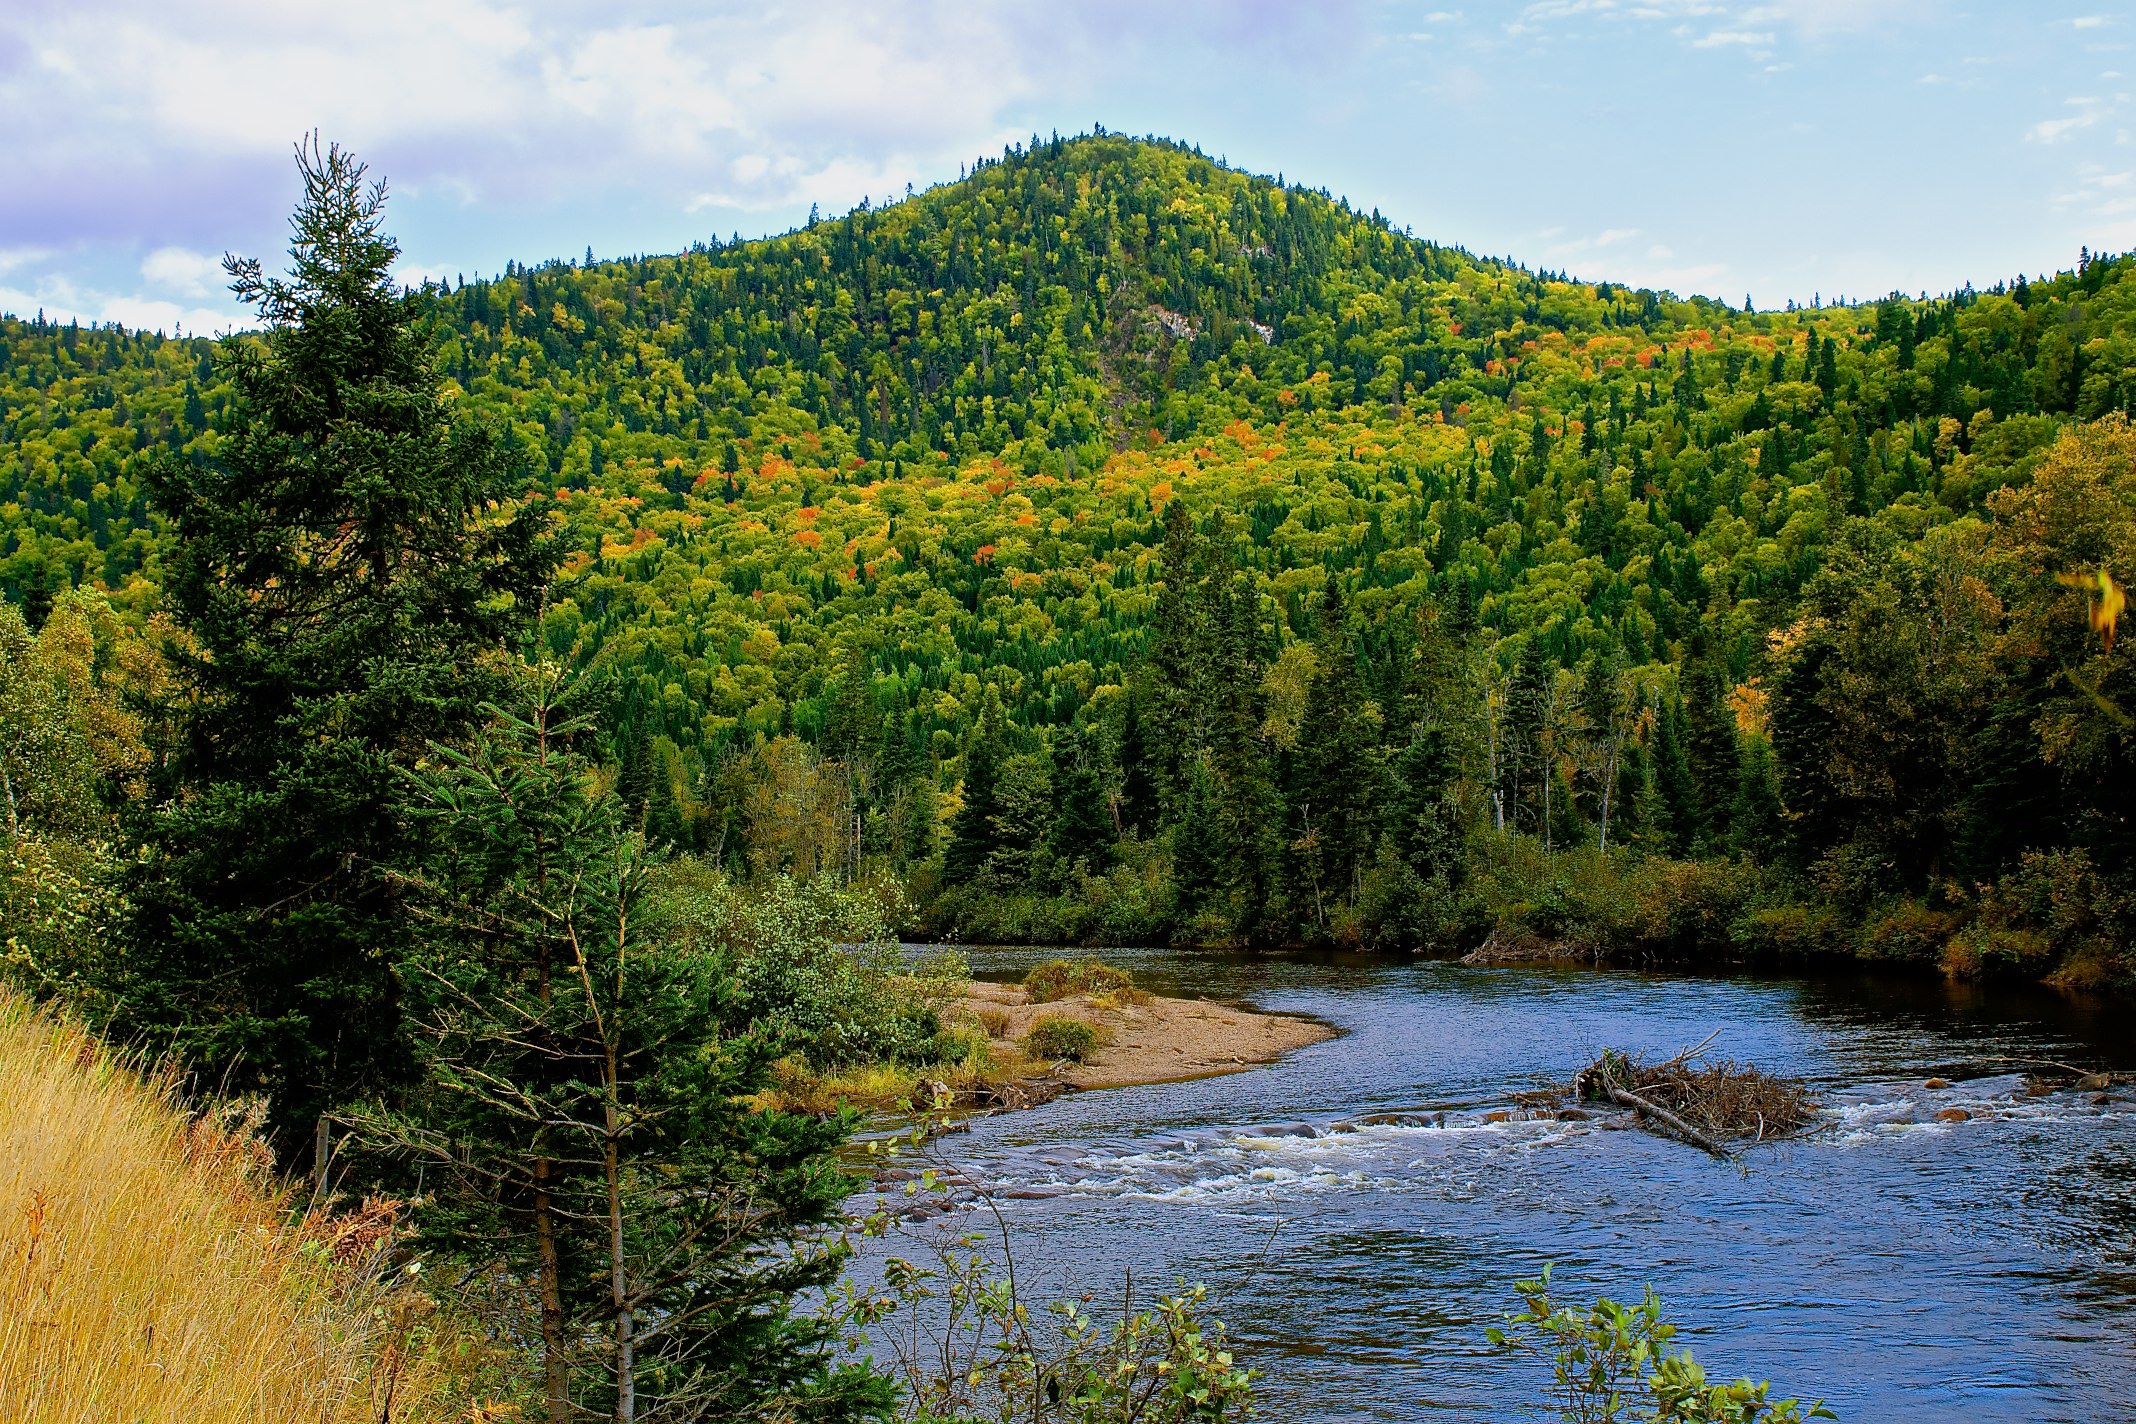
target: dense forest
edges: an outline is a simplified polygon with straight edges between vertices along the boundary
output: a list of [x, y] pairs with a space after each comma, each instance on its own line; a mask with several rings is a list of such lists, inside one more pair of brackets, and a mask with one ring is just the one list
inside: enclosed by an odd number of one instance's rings
[[[1101, 134], [1020, 145], [945, 186], [762, 241], [709, 242], [671, 257], [548, 263], [420, 291], [438, 372], [562, 531], [561, 573], [539, 617], [539, 650], [607, 677], [598, 763], [648, 831], [739, 876], [897, 880], [916, 929], [973, 939], [1364, 944], [1442, 950], [1500, 941], [1676, 959], [1855, 954], [2100, 985], [2130, 978], [2131, 653], [2113, 639], [2124, 586], [2136, 573], [2136, 261], [2083, 253], [2072, 271], [1929, 299], [1767, 312], [1538, 271], [1415, 238], [1322, 193], [1230, 170], [1178, 145]], [[37, 628], [69, 587], [100, 590], [115, 626], [146, 627], [169, 595], [176, 511], [143, 471], [162, 460], [209, 472], [225, 459], [233, 364], [208, 342], [10, 319], [0, 329], [0, 585]]]
[[[85, 1163], [21, 1205], [29, 1245], [1, 1254], [0, 1364], [111, 1414], [111, 1380], [172, 1399], [167, 1301], [205, 1338], [265, 1301], [341, 1403], [318, 1417], [670, 1420], [1238, 1420], [1254, 1389], [1198, 1286], [1107, 1314], [1038, 1303], [968, 1234], [865, 1285], [844, 1267], [892, 1211], [851, 1212], [862, 1181], [936, 1193], [938, 1173], [891, 1167], [968, 1086], [1035, 1071], [972, 1008], [954, 945], [915, 958], [897, 937], [1366, 947], [1714, 963], [1856, 956], [2104, 990], [2131, 988], [2134, 653], [2116, 634], [2136, 562], [2135, 257], [1939, 299], [1765, 314], [1525, 269], [1417, 240], [1322, 194], [1230, 171], [1176, 145], [1099, 135], [1020, 146], [933, 191], [771, 239], [643, 260], [561, 263], [409, 290], [362, 164], [310, 142], [286, 274], [232, 258], [232, 288], [258, 324], [212, 343], [7, 318], [0, 343], [0, 1078], [51, 1104], [119, 1089], [126, 1132], [68, 1110], [16, 1116]], [[1674, 1352], [1659, 1304], [1561, 1306], [1543, 1274], [1493, 1341], [1548, 1359], [1562, 1418], [1629, 1407], [1652, 1419], [1827, 1418]], [[206, 1192], [184, 1239], [223, 1264], [150, 1288], [107, 1260], [165, 1200]], [[162, 1194], [89, 1212], [77, 1187], [123, 1157], [159, 1163]], [[144, 1085], [65, 1017], [170, 1065]], [[63, 1296], [103, 1312], [68, 1336], [36, 1317]], [[38, 1252], [50, 1204], [85, 1251]], [[909, 1135], [855, 1141], [868, 1107]]]

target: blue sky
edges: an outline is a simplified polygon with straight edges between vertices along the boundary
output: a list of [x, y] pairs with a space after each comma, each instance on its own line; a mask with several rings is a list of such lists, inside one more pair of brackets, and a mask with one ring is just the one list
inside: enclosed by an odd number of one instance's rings
[[295, 187], [289, 145], [314, 125], [389, 176], [409, 275], [495, 272], [507, 259], [670, 251], [711, 233], [755, 235], [956, 176], [966, 161], [1030, 134], [1105, 128], [1177, 136], [1244, 168], [1323, 186], [1424, 236], [1554, 269], [1771, 304], [1957, 287], [2073, 265], [2078, 248], [2136, 249], [2136, 5], [1914, 0], [1551, 0], [1506, 4], [1107, 0], [1073, 3], [552, 4], [531, 0], [7, 0], [0, 36], [0, 309], [207, 331], [233, 322], [218, 256], [278, 252]]

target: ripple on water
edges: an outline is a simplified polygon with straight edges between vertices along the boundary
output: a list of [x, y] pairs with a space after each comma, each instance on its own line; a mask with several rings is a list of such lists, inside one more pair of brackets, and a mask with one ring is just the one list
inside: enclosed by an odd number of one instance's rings
[[[1103, 1291], [1121, 1276], [1205, 1279], [1227, 1292], [1223, 1313], [1266, 1378], [1267, 1417], [1305, 1420], [1511, 1418], [1534, 1396], [1534, 1379], [1509, 1366], [1478, 1367], [1482, 1331], [1511, 1305], [1511, 1281], [1553, 1260], [1570, 1294], [1634, 1296], [1652, 1282], [1714, 1373], [1756, 1375], [1831, 1401], [1849, 1420], [2002, 1421], [2120, 1419], [2121, 1382], [2136, 1370], [2136, 1093], [2035, 1092], [2014, 1073], [1928, 1086], [1928, 1066], [2009, 1056], [2136, 1067], [2125, 1019], [2072, 1019], [2053, 1004], [1943, 995], [1941, 986], [1472, 971], [1453, 966], [1148, 955], [1136, 966], [1172, 988], [1320, 1015], [1346, 1031], [1273, 1067], [1221, 1080], [1075, 1095], [1036, 1112], [989, 1120], [939, 1147], [987, 1189], [1018, 1240], [1020, 1276]], [[1819, 1133], [1722, 1163], [1601, 1114], [1571, 1121], [1523, 1107], [1515, 1095], [1570, 1072], [1603, 1045], [1663, 1057], [1720, 1026], [1727, 1055], [1814, 1081], [1828, 1108]]]

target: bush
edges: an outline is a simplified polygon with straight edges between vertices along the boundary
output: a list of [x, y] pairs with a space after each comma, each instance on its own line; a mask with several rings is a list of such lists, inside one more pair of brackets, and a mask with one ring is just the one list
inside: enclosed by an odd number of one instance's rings
[[1858, 954], [1865, 959], [1922, 964], [1935, 963], [1943, 956], [1947, 945], [1963, 924], [1961, 917], [1951, 912], [1935, 910], [1912, 898], [1901, 901], [1863, 927]]
[[1036, 966], [1026, 974], [1023, 983], [1029, 1002], [1036, 1004], [1046, 1003], [1077, 995], [1099, 996], [1132, 993], [1134, 986], [1132, 975], [1128, 971], [1091, 959], [1077, 960], [1052, 959]]
[[1710, 1382], [1689, 1351], [1668, 1352], [1678, 1327], [1662, 1318], [1661, 1303], [1650, 1288], [1638, 1306], [1626, 1306], [1603, 1296], [1590, 1310], [1560, 1306], [1550, 1295], [1550, 1269], [1546, 1266], [1540, 1278], [1515, 1285], [1525, 1309], [1506, 1318], [1507, 1328], [1486, 1331], [1492, 1344], [1514, 1352], [1548, 1352], [1553, 1367], [1547, 1402], [1557, 1417], [1574, 1424], [1637, 1420], [1665, 1424], [1796, 1424], [1804, 1420], [1836, 1417], [1819, 1402], [1805, 1409], [1795, 1398], [1771, 1399], [1769, 1384], [1738, 1380], [1732, 1383]]
[[924, 1063], [932, 1061], [946, 1010], [959, 1001], [967, 970], [960, 956], [944, 953], [916, 966], [908, 965], [890, 927], [898, 910], [892, 894], [873, 886], [848, 887], [823, 879], [801, 883], [782, 876], [760, 885], [741, 886], [700, 861], [672, 861], [660, 870], [657, 912], [670, 942], [717, 956], [737, 985], [734, 1020], [782, 1032], [816, 1069], [832, 1070], [872, 1063]]
[[1098, 1031], [1090, 1024], [1081, 1020], [1058, 1016], [1046, 1016], [1035, 1022], [1022, 1041], [1025, 1051], [1034, 1058], [1049, 1061], [1066, 1060], [1084, 1063], [1098, 1047]]
[[1745, 862], [1721, 859], [1686, 861], [1655, 859], [1639, 863], [1631, 877], [1635, 908], [1627, 946], [1647, 957], [1681, 963], [1723, 958], [1735, 943], [1734, 926], [1751, 910], [1765, 883], [1761, 870]]

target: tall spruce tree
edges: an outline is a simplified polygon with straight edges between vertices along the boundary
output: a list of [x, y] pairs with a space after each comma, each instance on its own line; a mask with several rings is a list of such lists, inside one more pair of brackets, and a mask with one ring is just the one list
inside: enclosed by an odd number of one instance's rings
[[148, 464], [146, 485], [174, 533], [163, 582], [165, 606], [185, 636], [173, 649], [178, 688], [167, 710], [175, 725], [133, 889], [133, 946], [108, 983], [116, 1032], [168, 1047], [219, 1084], [266, 1091], [279, 1144], [294, 1149], [328, 1108], [374, 1089], [406, 1068], [391, 966], [407, 927], [385, 871], [410, 859], [396, 776], [431, 744], [463, 738], [498, 679], [499, 652], [524, 636], [558, 556], [541, 515], [508, 502], [525, 485], [508, 438], [457, 409], [433, 363], [428, 293], [402, 289], [392, 272], [399, 248], [381, 229], [386, 192], [349, 153], [311, 140], [296, 154], [303, 185], [286, 279], [264, 275], [257, 259], [226, 259], [233, 292], [256, 309], [262, 330], [224, 338], [217, 357], [231, 384], [217, 455], [199, 464], [167, 455]]

